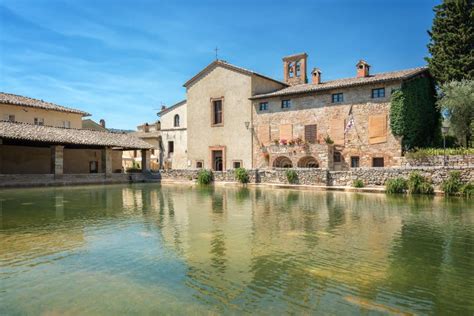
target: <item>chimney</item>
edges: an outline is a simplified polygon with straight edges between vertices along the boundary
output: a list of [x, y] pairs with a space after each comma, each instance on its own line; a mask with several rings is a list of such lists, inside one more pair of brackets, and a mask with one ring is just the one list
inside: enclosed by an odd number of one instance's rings
[[321, 82], [321, 72], [319, 68], [314, 68], [311, 73], [312, 75], [312, 83], [315, 84], [320, 84]]
[[287, 84], [292, 85], [302, 84], [307, 83], [307, 75], [306, 71], [307, 63], [307, 53], [300, 53], [298, 54], [291, 55], [283, 58], [284, 76], [284, 80]]
[[361, 60], [357, 63], [356, 68], [357, 66], [357, 78], [369, 77], [370, 73], [369, 74], [370, 66], [366, 61], [362, 60]]
[[106, 128], [106, 123], [104, 119], [100, 119], [99, 124], [100, 122], [100, 125], [104, 128]]
[[162, 111], [166, 109], [166, 105], [162, 105], [161, 109]]

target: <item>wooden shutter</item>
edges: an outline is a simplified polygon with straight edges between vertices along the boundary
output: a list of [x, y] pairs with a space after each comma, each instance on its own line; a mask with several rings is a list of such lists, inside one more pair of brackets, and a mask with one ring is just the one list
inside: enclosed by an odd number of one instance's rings
[[330, 131], [329, 135], [334, 142], [334, 144], [340, 145], [344, 145], [344, 139], [345, 119], [335, 118], [330, 121]]
[[268, 145], [270, 142], [270, 126], [268, 125], [259, 125], [258, 127], [257, 136], [260, 143], [264, 145]]
[[305, 125], [304, 128], [304, 140], [310, 143], [316, 143], [317, 137], [317, 125], [315, 124], [311, 124], [313, 125]]
[[383, 115], [375, 115], [369, 116], [369, 144], [372, 144], [383, 143], [387, 141], [387, 117], [384, 113]]
[[293, 136], [292, 124], [283, 124], [285, 125], [280, 125], [280, 140], [285, 140], [287, 141], [292, 140]]

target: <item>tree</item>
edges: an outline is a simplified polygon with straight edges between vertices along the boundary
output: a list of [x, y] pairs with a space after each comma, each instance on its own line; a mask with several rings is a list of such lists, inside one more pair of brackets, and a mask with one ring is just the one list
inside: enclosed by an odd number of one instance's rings
[[428, 49], [431, 56], [426, 58], [431, 73], [439, 85], [454, 80], [458, 81], [463, 79], [474, 80], [474, 0], [444, 0], [443, 3], [434, 7], [435, 16], [432, 28], [428, 33], [431, 38]]
[[469, 147], [472, 140], [473, 132], [472, 128], [474, 120], [474, 80], [462, 80], [443, 84], [441, 87], [441, 97], [438, 101], [438, 106], [442, 112], [446, 115], [449, 120], [453, 134], [457, 137], [458, 141], [465, 147]]

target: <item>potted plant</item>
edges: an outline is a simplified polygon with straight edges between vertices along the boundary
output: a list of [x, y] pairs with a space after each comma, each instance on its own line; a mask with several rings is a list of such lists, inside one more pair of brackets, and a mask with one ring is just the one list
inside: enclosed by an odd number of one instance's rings
[[287, 140], [285, 139], [281, 139], [280, 142], [280, 144], [286, 146], [287, 144]]

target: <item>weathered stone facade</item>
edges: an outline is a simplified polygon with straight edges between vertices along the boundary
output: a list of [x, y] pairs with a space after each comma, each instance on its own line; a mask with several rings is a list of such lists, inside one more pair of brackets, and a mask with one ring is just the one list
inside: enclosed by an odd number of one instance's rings
[[[345, 170], [351, 168], [351, 157], [359, 157], [359, 167], [372, 167], [373, 158], [384, 158], [384, 166], [399, 166], [401, 154], [401, 141], [391, 133], [389, 126], [390, 94], [392, 90], [400, 88], [400, 81], [387, 84], [368, 85], [360, 87], [346, 88], [342, 90], [330, 90], [312, 95], [285, 97], [279, 97], [254, 101], [253, 108], [253, 126], [256, 138], [254, 149], [257, 168], [273, 167], [273, 162], [280, 156], [289, 157], [293, 162], [293, 166], [297, 166], [297, 160], [291, 157], [291, 150], [287, 153], [280, 153], [271, 149], [273, 142], [281, 140], [280, 129], [284, 126], [292, 126], [291, 138], [305, 140], [305, 125], [317, 125], [317, 144], [311, 144], [309, 152], [304, 153], [316, 158], [321, 166], [328, 165], [330, 169]], [[369, 119], [375, 116], [386, 116], [386, 135], [384, 139], [374, 143], [369, 140]], [[330, 154], [323, 145], [328, 135], [334, 142], [334, 150], [341, 153], [342, 159], [331, 166], [326, 163], [329, 159]], [[262, 142], [259, 132], [262, 126], [270, 126], [270, 144]], [[384, 87], [386, 95], [382, 98], [372, 99], [371, 94], [372, 89]], [[344, 101], [339, 103], [332, 103], [331, 97], [333, 93], [344, 93]], [[291, 107], [286, 109], [281, 108], [281, 99], [291, 99]], [[268, 110], [260, 111], [259, 107], [261, 102], [268, 102]], [[344, 131], [352, 114], [353, 126], [345, 132]], [[269, 156], [264, 155], [267, 150]]]

